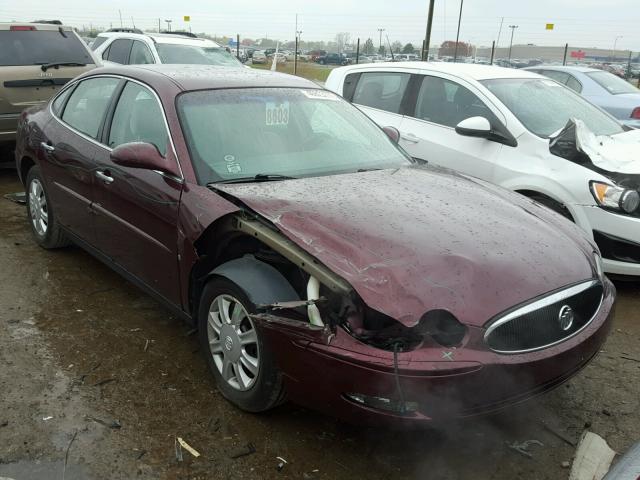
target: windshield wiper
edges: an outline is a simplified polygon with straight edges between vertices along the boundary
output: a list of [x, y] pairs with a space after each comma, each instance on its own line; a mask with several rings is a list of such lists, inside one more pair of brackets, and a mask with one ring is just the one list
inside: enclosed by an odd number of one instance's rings
[[44, 73], [45, 72], [50, 68], [55, 67], [53, 68], [57, 68], [60, 66], [84, 66], [88, 65], [86, 63], [72, 62], [53, 62], [51, 63], [46, 63], [41, 65], [41, 69]]
[[254, 176], [242, 177], [227, 179], [209, 183], [208, 186], [214, 186], [217, 184], [250, 183], [255, 182], [260, 182], [275, 181], [293, 179], [298, 178], [289, 176], [277, 174], [257, 174]]

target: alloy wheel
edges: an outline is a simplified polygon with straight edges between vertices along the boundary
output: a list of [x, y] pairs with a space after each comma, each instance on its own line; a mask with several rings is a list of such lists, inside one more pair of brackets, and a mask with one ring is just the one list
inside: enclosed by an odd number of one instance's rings
[[257, 334], [254, 325], [245, 308], [237, 299], [230, 295], [224, 294], [215, 297], [209, 308], [207, 323], [207, 337], [211, 354], [215, 365], [224, 380], [233, 388], [240, 391], [249, 390], [257, 380], [260, 366], [260, 355]]
[[39, 179], [35, 178], [31, 182], [29, 188], [29, 210], [32, 223], [38, 235], [44, 237], [47, 232], [49, 219], [47, 202], [43, 186]]

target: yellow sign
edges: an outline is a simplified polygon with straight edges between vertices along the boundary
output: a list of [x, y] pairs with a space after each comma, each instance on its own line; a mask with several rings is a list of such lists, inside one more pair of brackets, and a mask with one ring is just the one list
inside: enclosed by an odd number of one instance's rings
[[190, 22], [190, 16], [186, 15], [183, 18], [184, 22]]
[[546, 30], [553, 30], [554, 28], [554, 24], [552, 23], [547, 23], [546, 26]]

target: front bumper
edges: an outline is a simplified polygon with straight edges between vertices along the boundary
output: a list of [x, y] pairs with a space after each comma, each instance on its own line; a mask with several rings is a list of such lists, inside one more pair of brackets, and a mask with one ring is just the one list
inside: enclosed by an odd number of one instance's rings
[[[513, 355], [497, 354], [485, 348], [429, 348], [398, 354], [398, 379], [394, 373], [393, 353], [375, 349], [359, 343], [341, 329], [328, 345], [281, 335], [271, 335], [269, 341], [276, 355], [276, 359], [285, 376], [288, 397], [295, 402], [347, 421], [360, 424], [405, 426], [426, 424], [438, 420], [465, 417], [493, 412], [525, 400], [554, 388], [573, 376], [597, 354], [609, 331], [613, 314], [615, 289], [609, 280], [605, 280], [604, 298], [600, 309], [589, 325], [578, 334], [555, 346], [539, 351]], [[405, 400], [417, 406], [414, 410], [403, 414], [371, 407], [347, 398], [346, 394], [353, 393], [390, 399], [394, 403], [399, 402], [398, 380]], [[484, 329], [476, 328], [475, 335], [482, 337]], [[352, 349], [346, 349], [350, 341]]]
[[594, 238], [602, 254], [604, 271], [611, 274], [635, 276], [640, 276], [640, 217], [636, 217], [614, 213], [595, 206], [583, 207], [589, 225], [585, 229], [594, 232]]

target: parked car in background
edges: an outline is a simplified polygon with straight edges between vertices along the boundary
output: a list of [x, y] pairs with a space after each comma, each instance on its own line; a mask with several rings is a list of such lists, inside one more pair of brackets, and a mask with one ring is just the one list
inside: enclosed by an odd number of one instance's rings
[[253, 55], [252, 56], [252, 63], [255, 64], [265, 64], [267, 61], [267, 57], [264, 51], [254, 51]]
[[286, 53], [278, 52], [276, 53], [274, 52], [267, 57], [268, 62], [272, 62], [275, 56], [276, 60], [276, 63], [280, 64], [284, 64], [288, 61], [288, 57]]
[[31, 109], [20, 122], [16, 160], [27, 193], [28, 219], [36, 243], [49, 249], [76, 242], [197, 327], [203, 355], [222, 395], [243, 410], [260, 413], [288, 399], [352, 422], [414, 424], [493, 411], [551, 389], [574, 375], [598, 353], [610, 328], [615, 289], [601, 271], [599, 253], [580, 230], [547, 209], [511, 192], [438, 169], [416, 164], [396, 145], [397, 131], [384, 132], [348, 102], [305, 79], [265, 71], [194, 65], [149, 65], [135, 67], [109, 67], [75, 80], [46, 106]]
[[546, 66], [542, 65], [526, 69], [553, 79], [579, 93], [592, 103], [604, 109], [624, 124], [634, 128], [640, 128], [640, 90], [625, 80], [611, 73], [594, 68], [573, 66]]
[[324, 56], [328, 53], [324, 50], [313, 50], [308, 52], [309, 57], [311, 61], [315, 62], [319, 57]]
[[152, 64], [205, 64], [238, 67], [242, 66], [241, 62], [229, 51], [212, 40], [200, 38], [186, 32], [158, 33], [143, 33], [121, 32], [106, 32], [98, 35], [94, 44], [94, 51], [105, 63], [129, 65]]
[[14, 148], [16, 127], [21, 113], [25, 108], [44, 103], [64, 85], [76, 76], [94, 68], [98, 62], [82, 39], [69, 27], [56, 23], [14, 23], [0, 23], [0, 166], [14, 166], [11, 152]]
[[326, 55], [318, 57], [315, 61], [322, 65], [346, 65], [349, 63], [349, 59], [343, 54], [339, 53], [327, 53]]
[[603, 255], [605, 271], [614, 274], [639, 276], [640, 270], [640, 130], [625, 131], [617, 120], [570, 89], [533, 72], [470, 64], [441, 63], [435, 64], [406, 62], [397, 64], [374, 64], [333, 69], [325, 86], [356, 104], [380, 126], [393, 126], [401, 132], [400, 144], [413, 157], [465, 173], [521, 193], [547, 206], [575, 222], [595, 241]]

